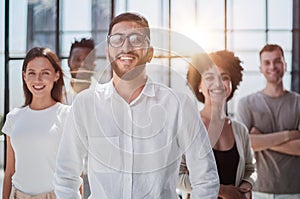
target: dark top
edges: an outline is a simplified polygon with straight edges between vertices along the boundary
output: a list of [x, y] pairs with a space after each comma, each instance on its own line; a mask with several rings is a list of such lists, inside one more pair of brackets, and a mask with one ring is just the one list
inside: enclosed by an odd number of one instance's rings
[[227, 185], [235, 185], [236, 175], [239, 160], [239, 156], [237, 148], [236, 143], [234, 143], [234, 146], [230, 149], [226, 151], [221, 151], [213, 149], [214, 154], [216, 161], [218, 171], [220, 182], [220, 184]]

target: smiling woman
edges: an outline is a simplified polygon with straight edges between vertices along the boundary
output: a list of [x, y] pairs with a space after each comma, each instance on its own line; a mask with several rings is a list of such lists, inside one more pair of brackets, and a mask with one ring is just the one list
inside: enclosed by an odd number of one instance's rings
[[[254, 165], [254, 159], [249, 140], [247, 128], [242, 124], [225, 115], [225, 106], [227, 101], [231, 99], [234, 93], [242, 79], [242, 71], [241, 60], [232, 52], [224, 50], [210, 53], [208, 55], [203, 53], [195, 55], [192, 62], [189, 66], [187, 77], [188, 81], [192, 90], [195, 94], [198, 100], [204, 103], [204, 108], [200, 111], [200, 115], [204, 124], [207, 129], [208, 134], [215, 157], [217, 165], [220, 182], [219, 198], [242, 199], [250, 199], [252, 186], [256, 178], [256, 173]], [[189, 179], [189, 173], [186, 167], [185, 159], [183, 157], [180, 172], [179, 188], [180, 188], [190, 193], [191, 189]]]
[[69, 107], [65, 105], [61, 104], [62, 98], [62, 90], [64, 83], [63, 78], [63, 74], [59, 59], [53, 51], [48, 48], [43, 48], [35, 47], [28, 52], [24, 60], [22, 69], [23, 81], [23, 89], [25, 97], [25, 102], [22, 108], [16, 108], [9, 112], [2, 130], [6, 135], [6, 141], [7, 145], [6, 149], [7, 155], [5, 177], [4, 175], [2, 199], [29, 198], [34, 195], [36, 198], [46, 198], [55, 199], [52, 182], [54, 174], [56, 155], [60, 141], [64, 120], [69, 111]]

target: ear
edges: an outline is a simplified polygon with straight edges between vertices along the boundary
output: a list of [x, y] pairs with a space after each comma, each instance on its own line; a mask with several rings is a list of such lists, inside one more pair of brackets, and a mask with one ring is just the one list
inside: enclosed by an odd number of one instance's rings
[[259, 67], [259, 71], [262, 73], [263, 73], [262, 70], [261, 64]]
[[60, 74], [59, 71], [57, 71], [55, 77], [55, 81], [56, 81], [60, 78]]
[[25, 82], [26, 82], [26, 76], [24, 71], [22, 71], [22, 76]]
[[287, 64], [288, 63], [284, 62], [284, 68], [285, 66], [284, 70], [286, 73], [287, 69]]
[[198, 86], [198, 89], [199, 93], [202, 93], [202, 83], [200, 82]]
[[151, 62], [151, 61], [153, 57], [154, 51], [154, 49], [151, 45], [148, 49], [147, 56], [147, 61], [148, 63]]
[[109, 50], [107, 46], [106, 46], [105, 50], [107, 62], [110, 64], [109, 54]]

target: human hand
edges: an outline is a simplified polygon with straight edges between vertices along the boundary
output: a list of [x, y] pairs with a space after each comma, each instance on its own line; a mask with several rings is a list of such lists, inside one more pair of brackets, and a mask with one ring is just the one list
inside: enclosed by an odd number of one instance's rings
[[298, 130], [291, 130], [287, 131], [287, 132], [289, 140], [300, 139], [300, 131]]
[[239, 189], [239, 191], [244, 194], [247, 199], [251, 199], [252, 197], [252, 186], [249, 182], [245, 181], [244, 181], [240, 184]]
[[258, 128], [254, 127], [252, 127], [250, 131], [250, 134], [262, 134], [262, 133]]
[[[251, 198], [247, 198], [246, 193], [248, 193], [246, 188], [244, 189], [245, 188], [236, 187], [232, 185], [221, 185], [220, 187], [219, 196], [220, 198], [225, 199], [249, 199]], [[242, 191], [246, 191], [246, 192], [242, 192]]]
[[252, 199], [252, 192], [250, 191], [245, 193], [244, 194], [247, 199]]

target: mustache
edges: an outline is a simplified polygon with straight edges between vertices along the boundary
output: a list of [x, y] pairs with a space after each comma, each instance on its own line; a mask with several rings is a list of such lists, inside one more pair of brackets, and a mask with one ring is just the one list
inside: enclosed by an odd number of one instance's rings
[[128, 52], [121, 52], [119, 53], [115, 56], [115, 60], [119, 58], [117, 57], [120, 57], [122, 55], [132, 55], [138, 57], [140, 56], [136, 53], [131, 51]]

